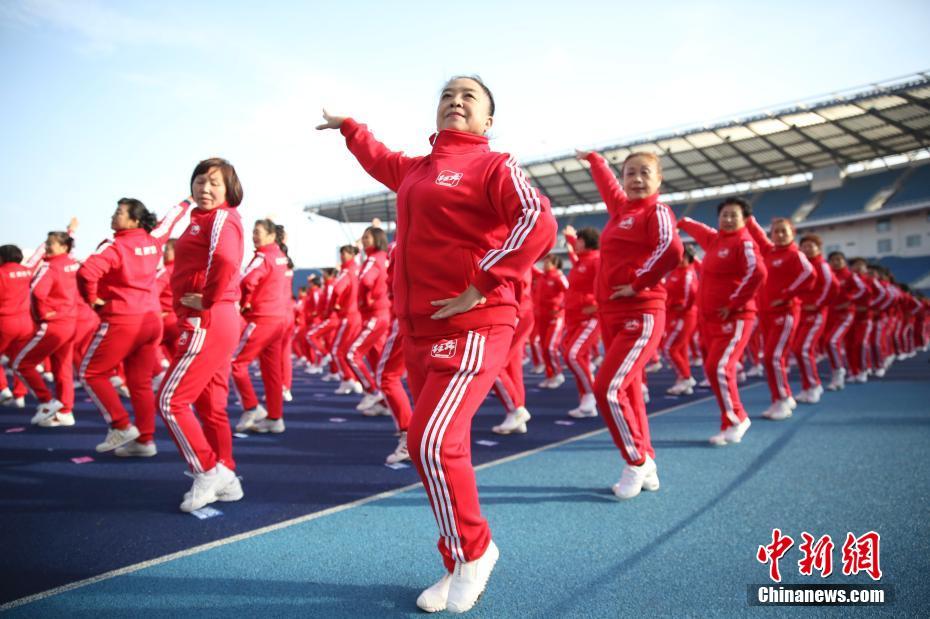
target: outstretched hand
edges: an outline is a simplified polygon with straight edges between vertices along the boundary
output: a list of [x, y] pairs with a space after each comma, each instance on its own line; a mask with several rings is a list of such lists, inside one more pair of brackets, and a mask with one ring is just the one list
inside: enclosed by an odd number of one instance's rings
[[442, 308], [430, 317], [436, 320], [448, 318], [454, 315], [466, 312], [470, 310], [477, 305], [485, 303], [487, 299], [473, 285], [469, 285], [464, 292], [453, 298], [444, 299], [430, 302], [434, 305]]
[[595, 152], [590, 150], [589, 150], [575, 149], [576, 157], [580, 160], [587, 160], [587, 157]]
[[330, 115], [324, 107], [321, 112], [325, 122], [316, 126], [316, 130], [339, 129], [346, 118], [343, 116]]

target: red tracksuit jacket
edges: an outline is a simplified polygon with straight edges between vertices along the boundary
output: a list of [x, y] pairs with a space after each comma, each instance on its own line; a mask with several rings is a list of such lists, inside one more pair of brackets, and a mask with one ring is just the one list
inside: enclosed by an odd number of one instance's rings
[[173, 297], [170, 284], [171, 277], [174, 269], [174, 261], [162, 263], [158, 268], [156, 272], [156, 284], [160, 307], [162, 313], [173, 313]]
[[[370, 175], [397, 193], [397, 227], [394, 288], [395, 311], [403, 332], [418, 336], [437, 336], [494, 325], [515, 325], [518, 303], [515, 289], [522, 274], [553, 247], [557, 228], [547, 200], [531, 186], [511, 156], [491, 151], [486, 137], [452, 130], [438, 132], [429, 156], [411, 157], [391, 151], [375, 139], [365, 126], [347, 118], [340, 127], [350, 150]], [[439, 309], [430, 302], [455, 297], [465, 291], [472, 284], [487, 300], [470, 310], [441, 321], [429, 318]]]
[[174, 308], [179, 320], [189, 317], [200, 317], [202, 312], [181, 305], [180, 301], [185, 293], [199, 293], [203, 295], [203, 307], [208, 310], [215, 304], [221, 302], [237, 302], [240, 297], [238, 276], [244, 252], [242, 223], [237, 209], [224, 204], [212, 210], [205, 210], [199, 207], [193, 209], [188, 227], [176, 242], [175, 249], [176, 260], [171, 279], [171, 287], [174, 300]]
[[31, 285], [33, 317], [39, 322], [53, 322], [76, 319], [77, 315], [78, 290], [76, 279], [76, 275], [80, 265], [67, 254], [62, 254], [55, 256], [46, 256], [45, 261], [33, 277]]
[[[858, 274], [853, 273], [847, 266], [833, 272], [837, 282], [837, 294], [832, 298], [831, 305], [837, 311], [855, 311], [854, 302], [858, 301], [863, 295], [867, 295], [868, 291]], [[848, 307], [840, 309], [837, 306], [849, 303]]]
[[666, 278], [665, 284], [668, 296], [667, 305], [668, 310], [677, 313], [682, 313], [693, 307], [696, 300], [698, 289], [698, 280], [693, 265], [678, 265]]
[[587, 249], [577, 254], [573, 252], [569, 254], [573, 264], [568, 276], [569, 287], [565, 297], [566, 321], [576, 323], [593, 317], [597, 314], [585, 314], [581, 311], [586, 307], [596, 306], [595, 289], [597, 274], [600, 262], [600, 251]]
[[[760, 292], [760, 311], [781, 313], [797, 305], [796, 296], [800, 293], [809, 289], [815, 284], [813, 267], [805, 256], [794, 243], [784, 246], [776, 246], [768, 237], [754, 217], [749, 217], [746, 226], [764, 257], [767, 274], [765, 282]], [[771, 305], [778, 301], [783, 302], [776, 306]]]
[[[657, 194], [641, 200], [629, 200], [602, 156], [592, 152], [587, 159], [591, 166], [591, 173], [608, 210], [609, 218], [600, 236], [600, 250], [602, 258], [597, 277], [596, 298], [601, 313], [664, 309], [667, 295], [662, 280], [681, 260], [683, 246], [676, 230], [676, 219], [670, 208], [659, 202]], [[630, 284], [637, 293], [634, 297], [610, 299], [616, 286]]]
[[569, 287], [568, 279], [565, 276], [559, 269], [552, 269], [545, 272], [541, 278], [539, 283], [540, 289], [538, 314], [542, 317], [549, 319], [557, 312], [563, 308], [565, 304], [566, 291]]
[[244, 313], [245, 319], [272, 317], [286, 317], [290, 309], [291, 296], [289, 279], [285, 276], [288, 269], [288, 259], [276, 243], [271, 243], [255, 250], [254, 256], [243, 275], [240, 283], [242, 307], [251, 306]]
[[115, 231], [113, 239], [102, 242], [96, 252], [86, 259], [78, 272], [78, 285], [84, 300], [93, 308], [96, 300], [102, 299], [106, 302], [98, 309], [102, 320], [111, 320], [115, 317], [160, 312], [157, 294], [156, 274], [161, 257], [161, 248], [158, 242], [142, 228]]
[[30, 305], [30, 281], [33, 275], [31, 269], [18, 263], [8, 262], [0, 265], [0, 316], [22, 315], [28, 314]]
[[388, 262], [387, 253], [373, 247], [366, 251], [367, 256], [359, 274], [358, 306], [363, 318], [379, 314], [388, 314], [390, 310], [390, 301], [387, 288], [387, 274]]
[[759, 250], [746, 227], [733, 231], [719, 231], [686, 217], [679, 224], [706, 252], [702, 262], [698, 301], [699, 310], [704, 320], [719, 322], [718, 309], [725, 308], [730, 309], [730, 318], [746, 319], [757, 310], [753, 295], [766, 278], [766, 269]]
[[809, 260], [813, 270], [813, 285], [797, 294], [801, 306], [812, 305], [816, 306], [816, 311], [827, 310], [832, 295], [836, 294], [839, 288], [838, 283], [829, 264], [821, 254]]
[[330, 301], [332, 308], [340, 319], [344, 319], [358, 312], [358, 265], [354, 258], [342, 263], [340, 271], [334, 279], [332, 294]]

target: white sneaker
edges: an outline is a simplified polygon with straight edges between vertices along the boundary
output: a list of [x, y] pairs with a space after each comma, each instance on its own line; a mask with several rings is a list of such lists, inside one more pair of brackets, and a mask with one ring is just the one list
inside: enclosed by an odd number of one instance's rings
[[356, 410], [363, 411], [368, 408], [369, 408], [377, 403], [382, 399], [380, 394], [365, 393], [363, 397], [356, 407]]
[[748, 417], [736, 425], [731, 426], [723, 432], [725, 439], [727, 443], [739, 443], [746, 433], [751, 425], [751, 421]]
[[821, 385], [817, 385], [801, 392], [796, 399], [798, 403], [815, 404], [819, 402], [824, 389]]
[[555, 375], [551, 380], [551, 384], [550, 388], [554, 389], [558, 388], [564, 384], [565, 380], [564, 375], [560, 373]]
[[57, 412], [40, 420], [37, 425], [41, 427], [68, 427], [76, 425], [73, 413], [65, 413]]
[[339, 387], [333, 392], [338, 395], [361, 394], [363, 391], [361, 384], [357, 381], [353, 380], [347, 380], [341, 382]]
[[407, 443], [407, 433], [405, 432], [401, 432], [398, 444], [393, 453], [387, 456], [386, 461], [387, 464], [396, 464], [410, 459]]
[[546, 378], [537, 384], [539, 388], [543, 388], [545, 389], [552, 388], [551, 385], [552, 379], [548, 378]]
[[764, 366], [761, 364], [756, 364], [746, 372], [746, 377], [760, 377], [764, 376]]
[[[217, 463], [215, 467], [207, 472], [194, 474], [194, 481], [190, 491], [186, 493], [180, 507], [181, 511], [192, 512], [218, 500], [218, 492], [239, 483], [234, 473], [221, 463]], [[238, 490], [241, 494], [241, 485]]]
[[330, 372], [322, 376], [321, 379], [324, 382], [332, 382], [340, 379], [339, 374]]
[[24, 409], [25, 407], [25, 397], [18, 397], [13, 400], [12, 405], [15, 408], [20, 409]]
[[746, 372], [745, 371], [741, 371], [737, 373], [737, 380], [738, 384], [742, 384], [746, 382], [748, 380], [748, 376]]
[[537, 365], [532, 368], [532, 373], [538, 375], [545, 373], [545, 365], [541, 364]]
[[589, 393], [582, 396], [579, 406], [576, 408], [568, 411], [568, 415], [574, 418], [585, 418], [596, 417], [598, 413], [596, 406], [596, 401], [594, 395]]
[[[8, 387], [0, 391], [0, 405], [8, 406], [14, 398], [12, 391]], [[4, 371], [1, 368], [0, 371]]]
[[877, 378], [881, 378], [885, 376], [886, 372], [886, 368], [884, 367], [880, 367], [876, 370], [875, 370], [874, 374]]
[[650, 373], [654, 373], [660, 371], [664, 367], [661, 361], [658, 360], [652, 363], [651, 363], [645, 367], [645, 372]]
[[254, 408], [244, 411], [235, 427], [236, 432], [244, 432], [253, 428], [257, 422], [261, 421], [267, 417], [267, 411], [260, 403]]
[[644, 403], [650, 403], [650, 395], [648, 386], [644, 382], [641, 385], [641, 391]]
[[692, 377], [679, 380], [671, 387], [667, 391], [668, 394], [677, 396], [682, 395], [692, 395], [696, 384], [696, 382]]
[[709, 389], [711, 386], [709, 380], [705, 377], [698, 385], [699, 388]]
[[130, 442], [134, 442], [140, 435], [139, 430], [133, 425], [123, 429], [115, 429], [111, 428], [108, 432], [104, 442], [97, 445], [95, 449], [99, 453], [103, 453], [114, 450]]
[[527, 428], [526, 423], [531, 419], [531, 415], [525, 407], [519, 407], [516, 409], [506, 414], [504, 422], [502, 424], [492, 427], [492, 431], [497, 434], [508, 435], [506, 434], [517, 433], [522, 434], [527, 432]]
[[618, 482], [612, 486], [612, 491], [616, 497], [624, 500], [633, 498], [640, 494], [641, 490], [656, 491], [660, 488], [656, 465], [653, 459], [647, 455], [645, 462], [639, 466], [625, 466]]
[[350, 394], [361, 394], [365, 392], [360, 382], [355, 380], [351, 380], [353, 381], [349, 381]]
[[282, 389], [282, 397], [284, 402], [292, 402], [294, 398], [291, 391], [285, 387], [283, 388]]
[[447, 573], [437, 582], [422, 592], [417, 599], [417, 606], [422, 610], [429, 613], [437, 612], [445, 610], [447, 605], [447, 600], [452, 578], [451, 574]]
[[157, 449], [154, 442], [140, 443], [136, 440], [114, 449], [114, 454], [119, 457], [152, 457], [157, 455]]
[[52, 372], [46, 371], [42, 373], [43, 379], [48, 383], [53, 383], [54, 381], [54, 376]]
[[46, 419], [53, 417], [56, 413], [62, 409], [64, 405], [58, 400], [54, 399], [46, 403], [40, 403], [37, 408], [36, 412], [29, 422], [33, 425], [36, 425]]
[[783, 399], [783, 400], [789, 407], [792, 411], [796, 409], [797, 407], [797, 401], [791, 396], [786, 397], [788, 398]]
[[323, 368], [318, 365], [308, 364], [305, 369], [305, 373], [309, 375], [323, 375]]
[[446, 609], [453, 613], [464, 613], [472, 608], [485, 590], [488, 580], [499, 557], [499, 551], [492, 539], [483, 557], [464, 563], [456, 563], [449, 587]]
[[727, 444], [726, 435], [725, 431], [722, 431], [710, 437], [709, 442], [716, 446], [724, 446]]
[[274, 433], [276, 434], [285, 432], [285, 425], [282, 417], [274, 420], [266, 417], [257, 422], [249, 428], [252, 431], [258, 433]]
[[361, 411], [361, 415], [369, 417], [384, 416], [391, 416], [391, 410], [381, 403], [379, 402]]
[[843, 368], [839, 368], [833, 372], [832, 376], [831, 381], [827, 387], [827, 389], [831, 391], [835, 391], [842, 390], [845, 386], [845, 380], [846, 370]]
[[792, 415], [792, 410], [785, 400], [780, 400], [775, 402], [763, 413], [763, 417], [772, 420], [784, 420], [790, 418]]

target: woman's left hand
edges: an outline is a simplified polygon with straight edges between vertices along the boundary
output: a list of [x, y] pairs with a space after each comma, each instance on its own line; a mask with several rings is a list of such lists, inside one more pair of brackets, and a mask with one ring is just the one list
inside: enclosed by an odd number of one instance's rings
[[636, 295], [636, 292], [630, 284], [624, 284], [626, 285], [614, 286], [614, 291], [609, 298], [611, 299], [624, 298], [632, 297]]
[[202, 303], [203, 295], [198, 293], [186, 293], [180, 298], [180, 303], [186, 307], [200, 311], [205, 310]]
[[431, 305], [440, 307], [442, 308], [430, 317], [436, 320], [445, 319], [455, 315], [467, 312], [477, 305], [485, 303], [487, 299], [472, 284], [465, 291], [456, 297], [431, 302]]

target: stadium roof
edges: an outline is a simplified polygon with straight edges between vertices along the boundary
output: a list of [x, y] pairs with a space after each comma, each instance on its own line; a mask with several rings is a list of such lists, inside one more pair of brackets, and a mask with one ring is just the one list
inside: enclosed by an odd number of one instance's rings
[[[651, 151], [661, 156], [664, 176], [663, 189], [664, 193], [678, 193], [783, 177], [833, 166], [841, 167], [868, 160], [909, 153], [930, 146], [930, 74], [922, 73], [910, 77], [880, 84], [842, 96], [806, 103], [799, 103], [778, 112], [766, 112], [735, 120], [635, 140], [596, 149], [607, 158], [619, 176], [619, 165], [631, 151]], [[555, 208], [602, 202], [587, 168], [571, 154], [522, 163], [535, 185], [548, 197]], [[389, 221], [395, 220], [395, 196], [387, 191], [308, 205], [305, 211], [344, 221], [367, 222], [376, 217]]]

